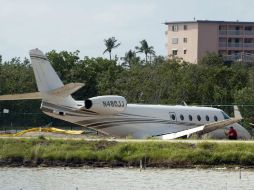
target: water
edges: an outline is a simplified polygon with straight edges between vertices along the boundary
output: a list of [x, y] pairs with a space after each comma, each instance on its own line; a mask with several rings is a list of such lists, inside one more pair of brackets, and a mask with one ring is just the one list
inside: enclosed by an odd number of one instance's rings
[[193, 189], [219, 190], [254, 189], [254, 170], [242, 170], [240, 180], [240, 174], [239, 170], [217, 170], [179, 169], [147, 169], [140, 172], [139, 169], [129, 169], [119, 168], [115, 169], [101, 168], [92, 169], [82, 168], [77, 169], [65, 168], [0, 168], [0, 189], [3, 190], [81, 190], [91, 190], [96, 189], [100, 190], [129, 189], [141, 190], [148, 189], [177, 189], [181, 190], [188, 189], [188, 190]]

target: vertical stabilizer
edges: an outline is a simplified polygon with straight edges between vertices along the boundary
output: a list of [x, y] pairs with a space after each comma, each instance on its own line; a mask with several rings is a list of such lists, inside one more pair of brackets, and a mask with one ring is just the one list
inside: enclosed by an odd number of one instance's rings
[[34, 50], [30, 50], [30, 56], [33, 69], [36, 80], [37, 86], [43, 101], [49, 102], [58, 105], [62, 105], [67, 106], [74, 107], [77, 105], [74, 99], [69, 95], [65, 93], [65, 95], [64, 96], [56, 95], [58, 91], [63, 90], [61, 91], [66, 90], [66, 88], [70, 86], [65, 87], [50, 63], [47, 58], [43, 53], [43, 52], [38, 49], [32, 49]]
[[46, 56], [38, 49], [32, 49], [34, 50], [30, 50], [30, 56], [35, 76], [38, 89], [41, 92], [47, 92], [54, 89], [62, 87], [63, 85], [62, 81], [60, 79], [49, 62]]

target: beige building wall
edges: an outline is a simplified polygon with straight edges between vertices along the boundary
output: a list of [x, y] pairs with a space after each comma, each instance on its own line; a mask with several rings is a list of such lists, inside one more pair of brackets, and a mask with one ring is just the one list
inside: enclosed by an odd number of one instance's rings
[[[176, 57], [182, 58], [186, 61], [188, 62], [195, 63], [197, 62], [198, 54], [198, 23], [193, 23], [189, 24], [176, 24], [178, 25], [173, 24], [169, 24], [168, 27], [168, 54], [169, 56], [173, 56], [173, 50], [177, 50], [177, 54]], [[177, 26], [178, 30], [176, 31], [172, 31], [172, 26]], [[178, 39], [178, 43], [174, 44], [172, 39], [175, 39], [173, 38]], [[185, 30], [183, 25], [187, 25], [187, 29]], [[184, 38], [188, 39], [186, 40], [188, 41], [184, 42]]]

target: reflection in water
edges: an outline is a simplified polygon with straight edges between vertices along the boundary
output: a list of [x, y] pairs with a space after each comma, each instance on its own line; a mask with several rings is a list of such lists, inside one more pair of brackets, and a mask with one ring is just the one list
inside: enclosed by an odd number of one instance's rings
[[104, 190], [121, 189], [167, 189], [201, 189], [212, 190], [253, 189], [254, 187], [254, 170], [242, 170], [240, 180], [240, 174], [239, 170], [209, 170], [187, 169], [147, 169], [140, 172], [139, 169], [133, 169], [115, 168], [117, 169], [101, 168], [92, 169], [82, 168], [75, 169], [67, 168], [0, 168], [0, 190], [7, 190], [67, 190], [100, 189]]

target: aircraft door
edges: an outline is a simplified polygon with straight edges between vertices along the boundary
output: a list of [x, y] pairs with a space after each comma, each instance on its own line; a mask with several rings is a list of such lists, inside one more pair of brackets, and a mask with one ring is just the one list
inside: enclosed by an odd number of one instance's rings
[[169, 120], [171, 121], [175, 121], [176, 123], [177, 119], [176, 114], [175, 112], [169, 112]]

